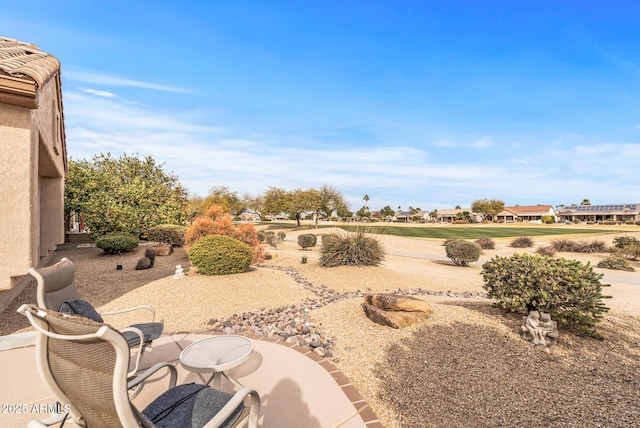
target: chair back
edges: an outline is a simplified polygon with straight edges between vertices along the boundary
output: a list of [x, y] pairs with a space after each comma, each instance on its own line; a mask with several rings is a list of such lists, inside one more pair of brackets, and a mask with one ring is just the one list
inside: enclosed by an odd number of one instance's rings
[[117, 331], [105, 324], [97, 323], [82, 317], [41, 309], [33, 305], [23, 305], [19, 311], [25, 315], [38, 332], [36, 344], [36, 362], [42, 379], [60, 403], [70, 405], [72, 418], [80, 425], [99, 428], [140, 426], [131, 406], [127, 390], [127, 373], [129, 365], [129, 347], [124, 337]]
[[61, 305], [65, 302], [71, 300], [80, 299], [75, 282], [75, 268], [71, 260], [65, 257], [60, 261], [52, 266], [35, 269], [31, 267], [27, 272], [37, 279], [37, 303], [39, 307], [55, 311], [58, 311]]

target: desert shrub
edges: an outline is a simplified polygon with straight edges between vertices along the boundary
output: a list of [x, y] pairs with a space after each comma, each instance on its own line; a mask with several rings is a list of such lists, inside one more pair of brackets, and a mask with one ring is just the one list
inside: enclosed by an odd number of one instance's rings
[[298, 236], [298, 240], [297, 241], [300, 246], [305, 250], [310, 247], [311, 247], [315, 246], [317, 242], [317, 238], [316, 235], [312, 234], [302, 234]]
[[624, 257], [614, 256], [610, 256], [598, 262], [597, 267], [602, 268], [617, 270], [629, 271], [633, 272], [635, 270], [630, 264], [628, 259]]
[[545, 256], [552, 257], [554, 256], [556, 252], [553, 246], [549, 245], [547, 246], [539, 246], [536, 251], [536, 253]]
[[454, 241], [458, 239], [459, 238], [449, 237], [451, 238], [447, 238], [444, 240], [442, 245], [445, 246], [449, 243]]
[[447, 257], [451, 259], [457, 266], [465, 266], [472, 262], [478, 261], [481, 253], [481, 247], [477, 243], [460, 239], [456, 239], [446, 244], [445, 249]]
[[326, 245], [332, 240], [339, 237], [339, 235], [335, 233], [331, 233], [329, 234], [325, 234], [321, 235], [321, 243], [322, 245]]
[[230, 214], [224, 212], [220, 206], [216, 205], [212, 205], [207, 210], [204, 215], [196, 218], [188, 228], [185, 233], [184, 238], [185, 245], [189, 247], [202, 238], [207, 236], [216, 235], [224, 235], [238, 240], [246, 244], [251, 248], [253, 255], [252, 263], [258, 263], [264, 259], [264, 250], [260, 242], [257, 231], [252, 223], [241, 224], [236, 227]]
[[574, 241], [566, 239], [558, 239], [552, 241], [551, 245], [554, 250], [560, 252], [573, 252], [578, 247], [578, 243]]
[[509, 246], [515, 248], [528, 248], [533, 246], [534, 242], [532, 238], [525, 236], [515, 238], [509, 245]]
[[139, 244], [139, 238], [133, 235], [124, 233], [113, 233], [100, 236], [95, 239], [96, 246], [104, 251], [104, 252], [112, 255], [136, 248]]
[[616, 247], [612, 248], [612, 255], [632, 260], [636, 260], [640, 259], [640, 242], [636, 243], [635, 242], [627, 245], [621, 248]]
[[301, 264], [306, 264], [308, 261], [308, 255], [307, 257], [306, 255], [301, 257]]
[[594, 240], [590, 242], [586, 241], [579, 241], [576, 245], [573, 251], [583, 253], [599, 253], [608, 251], [608, 247], [604, 241]]
[[258, 240], [262, 243], [264, 243], [266, 239], [266, 232], [261, 230], [260, 230], [258, 231], [257, 232], [257, 236]]
[[246, 244], [236, 239], [222, 235], [210, 235], [200, 239], [191, 246], [188, 251], [188, 255], [192, 265], [198, 269], [198, 272], [204, 275], [221, 275], [238, 273], [242, 273], [248, 270], [253, 258], [253, 253], [250, 247]]
[[606, 220], [608, 221], [601, 221], [600, 224], [603, 225], [618, 225], [621, 223], [617, 221]]
[[589, 263], [585, 264], [575, 260], [557, 259], [539, 255], [515, 254], [510, 257], [495, 257], [483, 265], [482, 272], [484, 283], [483, 288], [487, 291], [488, 297], [499, 300], [495, 306], [511, 311], [526, 314], [533, 309], [550, 313], [559, 323], [574, 329], [579, 334], [601, 339], [595, 328], [596, 323], [601, 320], [602, 314], [609, 309], [601, 302], [604, 297], [601, 292], [602, 285], [600, 281], [604, 275], [595, 272]]
[[495, 243], [492, 238], [488, 237], [482, 237], [474, 241], [476, 243], [483, 249], [495, 249]]
[[345, 234], [336, 234], [324, 241], [321, 250], [320, 265], [325, 267], [346, 266], [378, 266], [384, 259], [384, 250], [382, 245], [378, 239], [373, 236], [366, 234], [364, 231], [358, 230], [356, 232]]
[[555, 222], [555, 217], [550, 215], [545, 215], [541, 217], [541, 219], [542, 223], [547, 224], [554, 224]]
[[171, 224], [164, 224], [153, 227], [147, 231], [147, 238], [151, 241], [169, 244], [173, 246], [182, 246], [184, 243], [184, 235], [187, 227]]
[[638, 221], [636, 221], [635, 224], [636, 225], [640, 226], [640, 220]]
[[640, 244], [640, 240], [634, 237], [630, 236], [618, 236], [613, 239], [612, 243], [615, 248], [622, 248], [635, 244]]
[[627, 225], [634, 225], [635, 223], [635, 221], [633, 220], [628, 220], [624, 223]]
[[580, 224], [581, 222], [581, 220], [576, 218], [575, 220], [574, 218], [572, 222], [575, 224]]
[[278, 231], [276, 235], [278, 240], [280, 241], [284, 241], [286, 237], [286, 233], [282, 231]]

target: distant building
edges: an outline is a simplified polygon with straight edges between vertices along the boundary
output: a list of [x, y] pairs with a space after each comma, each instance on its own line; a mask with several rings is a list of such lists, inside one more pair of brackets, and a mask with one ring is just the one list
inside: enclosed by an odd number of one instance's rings
[[0, 219], [0, 311], [20, 292], [25, 284], [27, 269], [45, 262], [65, 239], [64, 214], [64, 182], [68, 172], [59, 61], [51, 55], [42, 51], [35, 45], [0, 36], [0, 153]]
[[574, 205], [562, 208], [559, 212], [560, 221], [567, 221], [571, 222], [575, 220], [596, 222], [601, 221], [614, 221], [619, 222], [636, 221], [640, 221], [640, 203], [631, 203], [627, 204], [591, 205]]
[[529, 222], [541, 222], [543, 216], [550, 216], [557, 220], [555, 209], [550, 205], [536, 205], [534, 206], [518, 206], [504, 207], [503, 211], [497, 214], [495, 217], [499, 222], [514, 222], [518, 221]]
[[472, 223], [477, 223], [482, 221], [481, 216], [477, 214], [472, 212], [470, 208], [463, 208], [459, 209], [446, 209], [438, 210], [437, 215], [437, 221], [443, 223], [453, 223], [454, 221], [459, 219], [459, 215], [465, 212], [469, 213], [469, 221]]

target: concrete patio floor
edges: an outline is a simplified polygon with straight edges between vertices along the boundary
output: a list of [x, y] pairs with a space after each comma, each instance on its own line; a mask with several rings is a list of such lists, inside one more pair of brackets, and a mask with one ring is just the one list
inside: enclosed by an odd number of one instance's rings
[[[225, 373], [245, 386], [255, 389], [259, 393], [262, 405], [259, 427], [270, 428], [304, 427], [311, 428], [339, 427], [344, 428], [379, 428], [383, 427], [362, 397], [345, 376], [328, 361], [305, 349], [279, 341], [261, 338], [251, 338], [255, 348], [248, 360], [241, 365]], [[34, 346], [24, 346], [24, 341], [16, 340], [19, 347], [0, 351], [0, 405], [0, 427], [25, 427], [29, 420], [46, 418], [50, 415], [46, 407], [55, 401], [40, 379], [36, 368]], [[180, 352], [188, 345], [209, 336], [209, 333], [195, 334], [182, 333], [162, 337], [155, 341], [151, 352], [146, 352], [142, 361], [143, 368], [149, 367], [157, 362], [169, 361], [178, 367], [178, 383], [205, 383], [209, 376], [187, 371], [179, 363]], [[160, 375], [146, 385], [133, 402], [140, 409], [144, 408], [151, 400], [167, 388], [167, 381]], [[222, 389], [229, 390], [233, 385], [223, 378]]]

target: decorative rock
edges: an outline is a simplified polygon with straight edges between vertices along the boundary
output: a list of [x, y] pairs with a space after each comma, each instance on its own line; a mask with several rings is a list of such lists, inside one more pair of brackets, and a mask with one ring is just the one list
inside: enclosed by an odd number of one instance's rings
[[173, 253], [173, 249], [172, 245], [168, 244], [160, 244], [152, 247], [153, 251], [154, 251], [156, 256], [167, 256]]
[[402, 328], [419, 323], [427, 319], [431, 313], [430, 305], [426, 302], [413, 297], [392, 295], [390, 294], [370, 294], [365, 297], [365, 302], [362, 306], [366, 315], [373, 321], [379, 324], [396, 328]]

